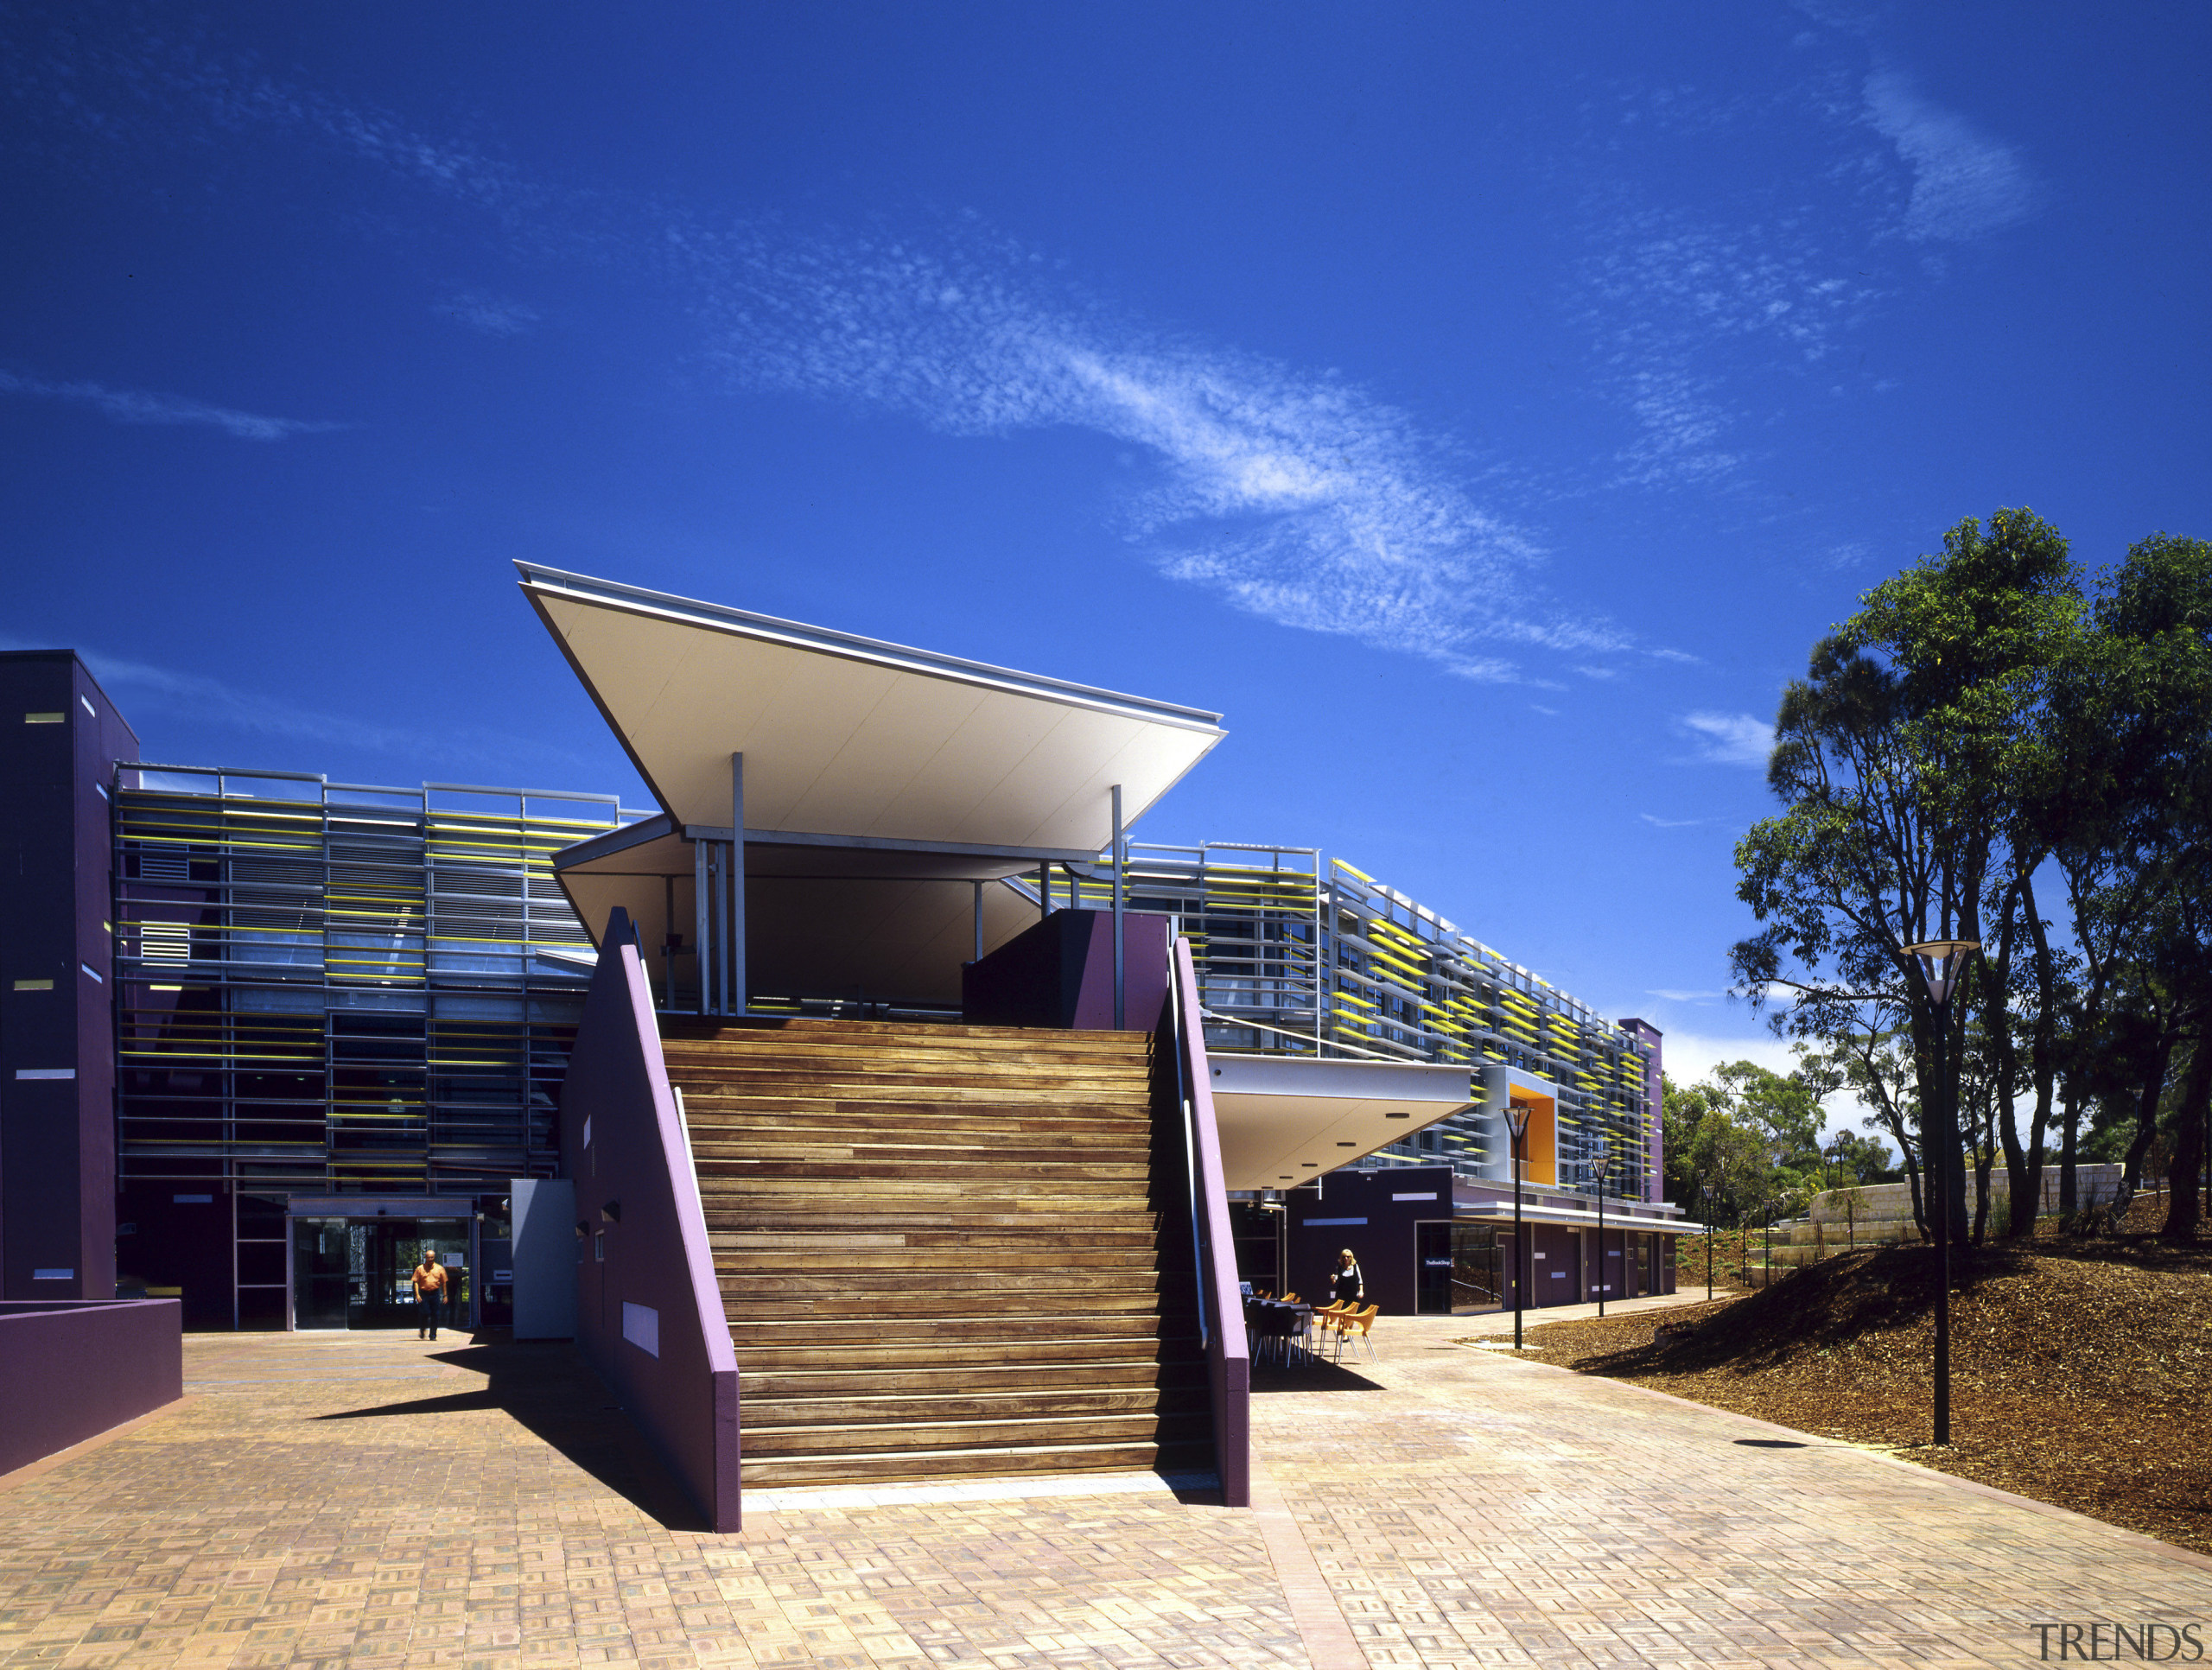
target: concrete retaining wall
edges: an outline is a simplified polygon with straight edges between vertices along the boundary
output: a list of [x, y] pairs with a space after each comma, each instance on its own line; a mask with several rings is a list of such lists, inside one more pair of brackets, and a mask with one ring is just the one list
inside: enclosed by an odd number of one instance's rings
[[181, 1398], [181, 1305], [175, 1299], [99, 1301], [27, 1301], [0, 1304], [0, 1474], [6, 1474]]

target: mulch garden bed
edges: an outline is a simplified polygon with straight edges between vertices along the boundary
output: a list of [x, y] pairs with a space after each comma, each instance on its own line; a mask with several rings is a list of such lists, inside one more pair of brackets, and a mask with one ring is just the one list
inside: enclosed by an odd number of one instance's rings
[[1835, 1255], [1745, 1297], [1657, 1313], [1541, 1324], [1524, 1355], [1587, 1373], [1608, 1375], [1807, 1432], [1890, 1450], [1915, 1462], [2062, 1507], [2196, 1551], [2212, 1553], [2212, 1245], [2177, 1249], [2145, 1235], [2086, 1241], [2044, 1241], [1953, 1255], [1951, 1448], [1929, 1445], [1936, 1254], [1919, 1246]]

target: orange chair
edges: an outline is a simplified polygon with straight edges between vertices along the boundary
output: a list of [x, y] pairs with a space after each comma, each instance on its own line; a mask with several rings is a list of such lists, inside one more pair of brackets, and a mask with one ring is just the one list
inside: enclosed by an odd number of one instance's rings
[[1309, 1333], [1302, 1343], [1308, 1356], [1315, 1355], [1312, 1342], [1313, 1334], [1328, 1332], [1333, 1329], [1338, 1319], [1343, 1313], [1340, 1302], [1332, 1302], [1329, 1305], [1311, 1311], [1309, 1318]]
[[1341, 1317], [1336, 1324], [1339, 1337], [1339, 1352], [1344, 1340], [1354, 1340], [1365, 1346], [1370, 1360], [1375, 1360], [1375, 1351], [1371, 1339], [1371, 1328], [1379, 1311], [1378, 1305]]
[[[1314, 1334], [1334, 1334], [1338, 1320], [1343, 1320], [1344, 1307], [1337, 1300], [1331, 1300], [1314, 1312]], [[1316, 1351], [1310, 1347], [1306, 1356], [1316, 1356]]]

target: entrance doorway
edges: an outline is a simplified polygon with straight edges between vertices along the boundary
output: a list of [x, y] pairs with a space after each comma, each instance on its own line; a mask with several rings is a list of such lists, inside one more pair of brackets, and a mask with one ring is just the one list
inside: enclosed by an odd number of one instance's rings
[[1417, 1222], [1416, 1226], [1416, 1313], [1426, 1315], [1452, 1313], [1452, 1224], [1448, 1221]]
[[1452, 1225], [1451, 1311], [1460, 1314], [1498, 1309], [1506, 1302], [1504, 1260], [1511, 1248], [1511, 1235], [1502, 1236], [1495, 1225], [1457, 1222]]
[[470, 1218], [370, 1218], [302, 1217], [294, 1219], [293, 1272], [294, 1327], [302, 1330], [403, 1328], [416, 1325], [417, 1316], [410, 1275], [426, 1248], [434, 1248], [450, 1273], [444, 1316], [447, 1325], [458, 1329], [471, 1327]]

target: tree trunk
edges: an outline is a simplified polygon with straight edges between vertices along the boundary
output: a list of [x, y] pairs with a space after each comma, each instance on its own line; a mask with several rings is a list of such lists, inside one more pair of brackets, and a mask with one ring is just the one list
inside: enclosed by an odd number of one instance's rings
[[[2022, 1234], [2018, 1205], [2026, 1184], [2027, 1161], [2019, 1142], [2015, 1114], [2019, 1063], [2009, 1001], [2018, 888], [2009, 889], [2000, 909], [1999, 947], [1983, 1007], [1983, 1029], [1993, 1044], [1996, 1071], [1990, 1115], [2004, 1153], [2008, 1184], [2008, 1210], [2005, 1234], [2008, 1238]], [[1976, 1240], [1980, 1241], [1985, 1225], [1978, 1214]], [[1986, 1179], [1981, 1185], [1984, 1200], [1987, 1194]]]
[[2037, 993], [2037, 1013], [2031, 1047], [2031, 1069], [2035, 1083], [2036, 1100], [2024, 1167], [2024, 1186], [2016, 1178], [2011, 1202], [2008, 1236], [2031, 1237], [2041, 1203], [2041, 1184], [2046, 1159], [2046, 1141], [2051, 1114], [2056, 1054], [2057, 976], [2046, 930], [2037, 911], [2031, 879], [2024, 885], [2025, 906], [2035, 951], [2034, 966]]
[[2135, 1134], [2127, 1150], [2114, 1207], [2115, 1226], [2140, 1184], [2143, 1162], [2156, 1138], [2158, 1117], [2173, 1051], [2178, 1041], [2178, 1028], [2169, 1026], [2162, 1037], [2138, 1093]]
[[2070, 1074], [2063, 1102], [2063, 1120], [2062, 1137], [2059, 1208], [2062, 1217], [2069, 1221], [2078, 1210], [2078, 1143], [2080, 1120], [2080, 1095]]
[[2201, 1217], [2197, 1180], [2203, 1169], [2212, 1120], [2212, 1039], [2201, 1035], [2196, 1043], [2183, 1087], [2176, 1133], [2176, 1152], [2170, 1169], [2169, 1213], [2161, 1234], [2164, 1238], [2177, 1241], [2194, 1241]]

